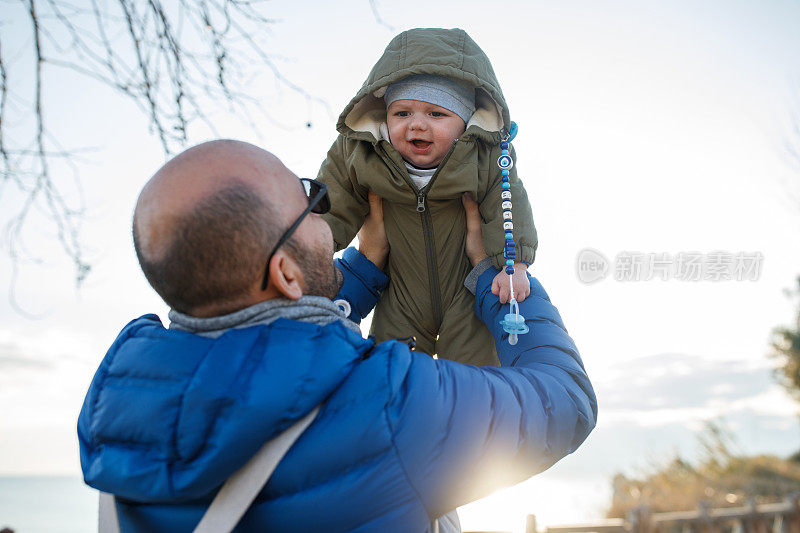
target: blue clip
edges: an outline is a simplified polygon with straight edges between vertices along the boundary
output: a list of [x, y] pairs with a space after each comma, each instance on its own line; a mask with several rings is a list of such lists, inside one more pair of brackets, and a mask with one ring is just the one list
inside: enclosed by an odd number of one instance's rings
[[516, 123], [512, 121], [510, 122], [508, 138], [506, 140], [507, 142], [511, 142], [516, 136], [518, 131], [518, 127]]
[[506, 314], [503, 320], [500, 321], [503, 330], [509, 334], [508, 340], [510, 345], [515, 345], [518, 341], [518, 335], [529, 333], [529, 328], [526, 324], [525, 319], [519, 312], [518, 304], [515, 299], [510, 300], [511, 309], [511, 313]]

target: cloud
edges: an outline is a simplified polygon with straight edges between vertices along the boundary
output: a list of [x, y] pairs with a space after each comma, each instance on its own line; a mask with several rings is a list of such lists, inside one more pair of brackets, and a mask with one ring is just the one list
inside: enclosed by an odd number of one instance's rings
[[0, 371], [6, 372], [18, 369], [48, 369], [54, 367], [53, 360], [44, 358], [39, 354], [26, 350], [16, 343], [10, 342], [0, 342]]
[[[616, 472], [636, 473], [662, 465], [677, 454], [689, 460], [697, 460], [702, 453], [698, 438], [703, 433], [704, 423], [701, 419], [675, 420], [647, 426], [633, 420], [609, 420], [603, 416], [602, 406], [598, 426], [581, 448], [561, 464], [557, 465], [560, 473], [568, 475], [603, 475], [610, 478]], [[782, 417], [756, 414], [751, 411], [742, 411], [713, 418], [732, 438], [734, 452], [746, 455], [767, 454], [785, 457], [797, 451], [800, 446], [800, 425], [795, 417]]]
[[82, 403], [89, 382], [94, 371], [94, 365], [81, 357], [80, 344], [66, 333], [44, 329], [33, 334], [0, 328], [0, 405], [12, 407], [7, 409], [0, 409], [0, 436], [7, 436], [12, 432], [24, 432], [62, 425], [72, 426]]
[[682, 354], [663, 354], [638, 358], [602, 369], [592, 376], [598, 397], [599, 409], [598, 426], [587, 442], [567, 464], [577, 471], [611, 473], [633, 467], [657, 463], [679, 451], [691, 457], [698, 451], [697, 438], [709, 420], [719, 421], [729, 431], [739, 450], [746, 454], [764, 453], [785, 456], [796, 451], [800, 440], [800, 426], [797, 419], [798, 406], [774, 380], [768, 361], [716, 360]]
[[788, 415], [791, 402], [778, 388], [772, 376], [772, 370], [765, 362], [760, 365], [748, 361], [724, 360], [713, 360], [682, 354], [664, 354], [639, 358], [612, 367], [595, 382], [600, 403], [606, 414], [621, 416], [627, 413], [638, 413], [643, 417], [652, 417], [656, 419], [683, 412], [682, 416], [703, 417], [706, 412], [712, 413], [750, 408], [758, 410], [764, 414]]

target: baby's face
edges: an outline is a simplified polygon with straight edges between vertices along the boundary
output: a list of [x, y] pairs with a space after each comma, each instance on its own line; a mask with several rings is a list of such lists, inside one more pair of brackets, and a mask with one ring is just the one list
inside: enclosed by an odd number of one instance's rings
[[458, 115], [440, 106], [417, 100], [397, 100], [387, 108], [387, 124], [391, 144], [406, 161], [419, 168], [432, 168], [438, 165], [447, 153], [455, 139], [465, 131], [465, 123]]

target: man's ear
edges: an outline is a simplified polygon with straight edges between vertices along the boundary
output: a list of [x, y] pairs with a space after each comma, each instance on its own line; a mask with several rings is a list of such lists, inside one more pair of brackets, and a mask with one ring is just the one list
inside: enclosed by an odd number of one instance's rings
[[288, 254], [279, 249], [273, 257], [270, 264], [268, 288], [274, 289], [281, 296], [293, 300], [299, 299], [303, 294], [304, 279], [302, 270], [295, 260]]

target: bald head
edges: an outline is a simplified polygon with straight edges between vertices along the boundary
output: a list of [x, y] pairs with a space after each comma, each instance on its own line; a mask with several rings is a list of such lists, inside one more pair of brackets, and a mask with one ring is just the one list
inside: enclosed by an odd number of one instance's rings
[[267, 200], [275, 195], [286, 183], [297, 179], [275, 156], [251, 144], [232, 140], [218, 140], [201, 144], [185, 151], [166, 163], [147, 183], [140, 194], [134, 215], [134, 228], [141, 251], [148, 259], [156, 260], [165, 253], [174, 237], [169, 230], [178, 220], [197, 209], [198, 205], [226, 189], [233, 188], [252, 191], [255, 196]]
[[202, 144], [189, 149], [169, 161], [147, 182], [139, 197], [134, 214], [133, 226], [134, 244], [140, 264], [150, 284], [173, 309], [190, 314], [197, 308], [210, 309], [217, 315], [241, 308], [240, 302], [263, 270], [267, 253], [280, 236], [288, 217], [280, 194], [299, 186], [296, 177], [273, 155], [251, 144], [229, 140], [220, 140]]

